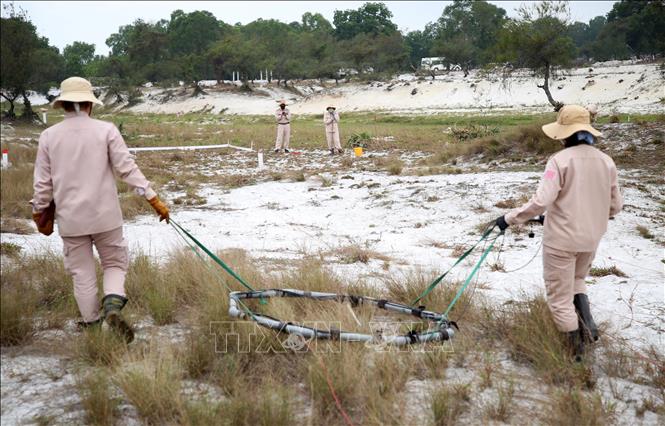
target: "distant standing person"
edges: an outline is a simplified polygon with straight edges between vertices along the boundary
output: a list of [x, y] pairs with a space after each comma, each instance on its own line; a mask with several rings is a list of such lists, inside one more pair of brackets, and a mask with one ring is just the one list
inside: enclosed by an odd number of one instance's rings
[[[134, 161], [120, 133], [114, 124], [91, 118], [93, 104], [103, 105], [95, 96], [90, 82], [80, 77], [71, 77], [61, 83], [59, 97], [55, 99], [53, 107], [65, 109], [65, 120], [41, 132], [34, 169], [34, 193], [32, 201], [33, 217], [41, 234], [50, 235], [53, 231], [54, 221], [58, 223], [58, 230], [63, 242], [65, 268], [73, 277], [74, 295], [83, 320], [79, 325], [83, 328], [100, 325], [103, 320], [129, 343], [133, 340], [134, 332], [120, 314], [127, 301], [124, 284], [129, 260], [127, 243], [123, 236], [123, 219], [116, 184], [116, 176], [132, 187], [137, 195], [145, 198], [163, 220], [169, 221], [169, 210], [160, 200]], [[98, 297], [96, 263], [93, 254], [93, 244], [99, 253], [103, 275], [102, 315]]]
[[325, 129], [328, 148], [332, 156], [336, 152], [341, 154], [343, 152], [341, 147], [340, 140], [339, 128], [338, 124], [340, 119], [339, 114], [334, 106], [328, 106], [324, 115], [323, 120], [325, 125]]
[[283, 150], [285, 153], [289, 153], [290, 129], [291, 114], [288, 108], [286, 108], [286, 100], [279, 100], [279, 106], [275, 112], [275, 116], [277, 123], [277, 133], [275, 147], [275, 153], [279, 153]]

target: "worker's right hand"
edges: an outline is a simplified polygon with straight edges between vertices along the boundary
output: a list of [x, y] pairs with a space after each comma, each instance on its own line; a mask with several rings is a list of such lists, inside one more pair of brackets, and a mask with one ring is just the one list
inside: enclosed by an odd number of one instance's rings
[[499, 227], [500, 231], [505, 231], [509, 226], [505, 219], [505, 216], [500, 216], [502, 217], [497, 218], [495, 222], [495, 225]]
[[167, 206], [160, 200], [158, 196], [156, 196], [149, 200], [148, 201], [149, 203], [157, 213], [160, 218], [160, 222], [164, 220], [169, 224], [169, 210]]

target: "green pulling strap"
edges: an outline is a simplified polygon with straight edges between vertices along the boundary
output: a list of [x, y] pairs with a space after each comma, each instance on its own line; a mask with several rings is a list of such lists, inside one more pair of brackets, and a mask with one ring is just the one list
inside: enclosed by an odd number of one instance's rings
[[464, 291], [472, 280], [480, 268], [482, 264], [492, 249], [496, 241], [503, 233], [503, 230], [493, 239], [487, 248], [483, 253], [480, 259], [477, 263], [473, 269], [471, 273], [467, 278], [463, 285], [458, 291], [456, 295], [449, 305], [444, 314], [445, 317], [448, 317], [449, 312], [461, 296]]
[[247, 283], [234, 271], [217, 256], [213, 253], [204, 245], [199, 241], [192, 235], [171, 218], [169, 221], [175, 228], [183, 233], [190, 239], [230, 275], [246, 288], [251, 291], [256, 291]]
[[411, 305], [414, 306], [422, 299], [426, 296], [446, 277], [448, 273], [466, 258], [477, 246], [489, 236], [494, 229], [496, 224], [485, 231], [479, 240], [461, 256], [458, 259], [449, 269], [440, 276], [434, 280], [422, 294], [418, 298], [413, 301]]

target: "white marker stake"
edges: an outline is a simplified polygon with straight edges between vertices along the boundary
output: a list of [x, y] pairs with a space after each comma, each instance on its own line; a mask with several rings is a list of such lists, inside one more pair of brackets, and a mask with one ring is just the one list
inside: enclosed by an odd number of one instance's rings
[[9, 149], [3, 149], [2, 152], [2, 156], [1, 165], [2, 169], [8, 168], [9, 167], [8, 150]]
[[258, 168], [261, 169], [265, 168], [263, 152], [263, 150], [259, 150], [258, 153]]
[[47, 113], [45, 112], [42, 113], [43, 121], [46, 125], [47, 121]]

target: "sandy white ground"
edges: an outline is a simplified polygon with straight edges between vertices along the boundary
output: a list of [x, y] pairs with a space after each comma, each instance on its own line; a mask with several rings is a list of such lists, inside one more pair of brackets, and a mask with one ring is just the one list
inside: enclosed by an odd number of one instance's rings
[[[294, 83], [294, 91], [257, 82], [253, 94], [241, 94], [217, 90], [213, 87], [206, 88], [206, 94], [195, 97], [177, 94], [181, 89], [148, 88], [144, 90], [143, 102], [128, 109], [135, 112], [166, 113], [182, 113], [200, 111], [229, 114], [271, 114], [275, 106], [275, 100], [285, 98], [291, 103], [290, 109], [295, 114], [321, 114], [329, 104], [336, 105], [340, 112], [360, 112], [364, 111], [427, 114], [441, 112], [456, 112], [477, 111], [494, 112], [506, 110], [535, 112], [552, 111], [543, 91], [536, 86], [543, 82], [524, 70], [515, 71], [513, 75], [504, 80], [501, 73], [474, 70], [465, 78], [461, 71], [430, 78], [418, 79], [412, 74], [399, 75], [390, 81], [362, 83], [327, 82], [323, 88], [318, 81], [299, 81]], [[550, 83], [553, 96], [564, 103], [597, 104], [603, 114], [618, 112], [631, 113], [662, 112], [665, 80], [659, 64], [638, 64], [610, 62], [596, 64], [591, 68], [572, 69], [562, 73]]]

